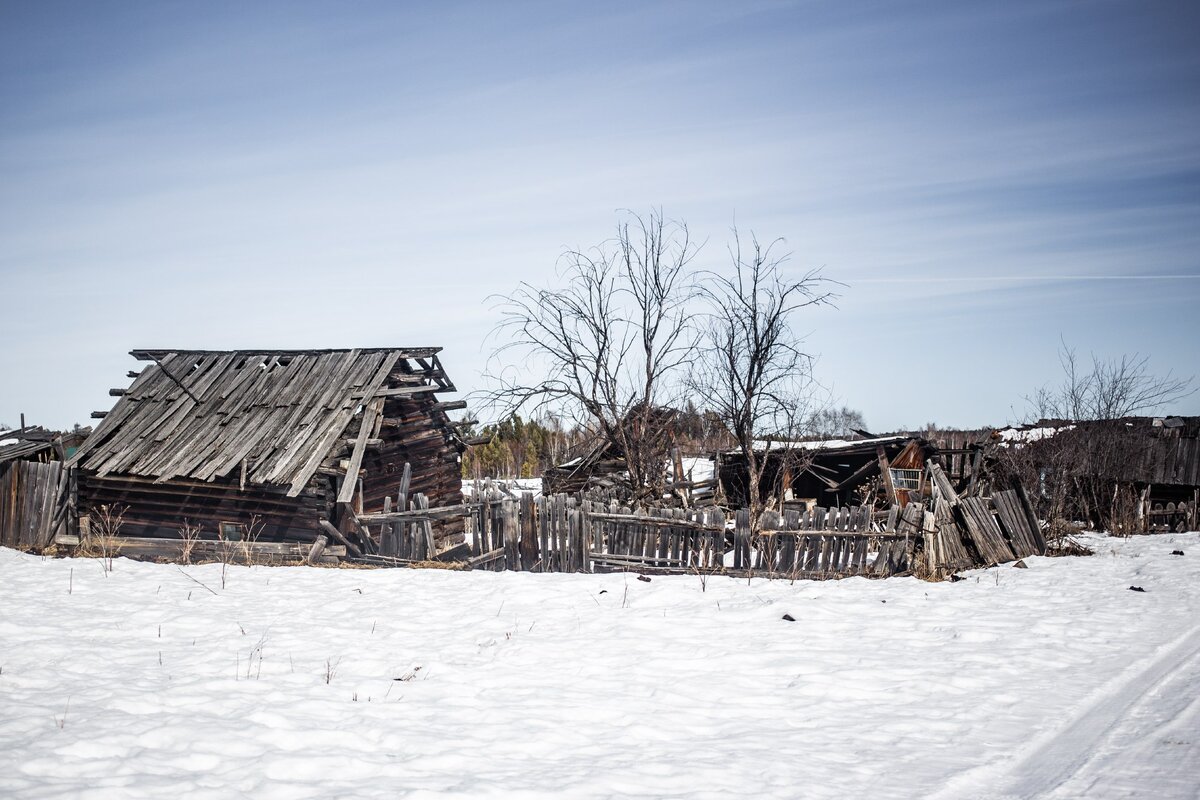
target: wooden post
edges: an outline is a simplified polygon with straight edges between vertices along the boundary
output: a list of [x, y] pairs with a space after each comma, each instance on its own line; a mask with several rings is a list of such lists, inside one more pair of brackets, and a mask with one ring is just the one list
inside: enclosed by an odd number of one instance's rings
[[1150, 531], [1149, 508], [1149, 496], [1151, 489], [1151, 485], [1147, 484], [1141, 494], [1136, 514], [1136, 518], [1139, 523], [1142, 531]]
[[690, 507], [690, 490], [679, 485], [684, 483], [685, 478], [681, 453], [680, 448], [676, 445], [671, 451], [673, 471], [674, 475], [673, 477], [676, 487], [675, 492], [680, 498], [684, 508]]
[[[423, 547], [426, 559], [433, 559], [436, 554], [436, 546], [433, 538], [431, 521], [424, 519], [419, 522]], [[430, 507], [428, 500], [424, 494], [418, 493], [415, 498], [417, 508], [421, 510], [426, 510]]]
[[323, 552], [329, 539], [323, 535], [318, 535], [305, 560], [310, 565], [315, 564], [317, 560]]
[[746, 509], [738, 509], [735, 516], [734, 541], [735, 550], [734, 555], [734, 569], [745, 569], [749, 567], [750, 510]]
[[[396, 552], [394, 536], [395, 527], [394, 523], [384, 523], [381, 527], [379, 554], [387, 556], [395, 556]], [[392, 508], [392, 500], [390, 496], [385, 496], [383, 507], [383, 511], [385, 514], [390, 512]]]
[[890, 472], [890, 467], [885, 448], [879, 444], [876, 449], [881, 475], [883, 479], [885, 489], [888, 502], [893, 505], [898, 503], [895, 487]]
[[538, 559], [538, 551], [537, 530], [535, 524], [535, 520], [533, 496], [531, 492], [522, 492], [519, 509], [520, 527], [520, 551], [522, 566], [524, 570], [528, 571], [533, 569]]
[[501, 504], [501, 518], [503, 526], [504, 565], [506, 569], [514, 571], [521, 571], [523, 564], [520, 556], [519, 501], [511, 498], [505, 498]]
[[538, 547], [540, 562], [538, 569], [542, 572], [550, 572], [550, 564], [551, 554], [549, 534], [549, 527], [550, 505], [546, 496], [541, 496], [536, 500]]

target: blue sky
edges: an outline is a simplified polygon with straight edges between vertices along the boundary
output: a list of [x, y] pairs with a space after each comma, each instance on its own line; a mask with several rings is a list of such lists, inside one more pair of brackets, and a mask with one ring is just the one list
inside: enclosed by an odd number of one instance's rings
[[[106, 389], [124, 385], [132, 347], [294, 347], [439, 345], [459, 389], [477, 388], [496, 314], [486, 297], [523, 281], [548, 282], [563, 247], [592, 245], [610, 236], [618, 209], [660, 206], [708, 240], [699, 265], [721, 267], [730, 226], [787, 241], [795, 270], [816, 266], [847, 285], [837, 306], [798, 319], [835, 400], [863, 410], [870, 427], [1003, 424], [1023, 410], [1022, 397], [1056, 375], [1058, 337], [1100, 355], [1147, 353], [1158, 372], [1200, 373], [1200, 9], [1186, 3], [437, 3], [0, 3], [0, 341], [0, 421], [66, 426], [112, 404]], [[1170, 410], [1200, 415], [1198, 395]]]

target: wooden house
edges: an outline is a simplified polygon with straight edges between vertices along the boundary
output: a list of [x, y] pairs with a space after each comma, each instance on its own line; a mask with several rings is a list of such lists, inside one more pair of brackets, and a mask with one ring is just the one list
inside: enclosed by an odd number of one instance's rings
[[[308, 544], [328, 535], [353, 552], [370, 553], [378, 548], [358, 516], [385, 510], [385, 498], [422, 493], [432, 507], [461, 504], [460, 456], [465, 447], [446, 412], [466, 406], [463, 402], [439, 402], [436, 394], [456, 391], [438, 359], [439, 347], [324, 350], [133, 350], [130, 355], [148, 365], [130, 373], [131, 386], [109, 392], [119, 398], [110, 412], [94, 414], [102, 420], [69, 462], [74, 469], [74, 505], [83, 525], [93, 524], [98, 514], [119, 524], [119, 537], [170, 540], [189, 535], [209, 539]], [[463, 524], [451, 519], [443, 527]]]

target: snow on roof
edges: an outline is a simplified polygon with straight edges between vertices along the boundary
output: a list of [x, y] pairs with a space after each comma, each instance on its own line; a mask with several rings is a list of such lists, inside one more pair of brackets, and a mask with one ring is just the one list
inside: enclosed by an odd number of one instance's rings
[[[808, 450], [833, 450], [848, 449], [879, 444], [885, 444], [908, 440], [914, 437], [906, 435], [891, 435], [853, 440], [835, 439], [825, 440], [789, 442], [774, 440], [755, 440], [755, 451]], [[741, 450], [729, 450], [727, 454], [738, 454]]]
[[1012, 443], [1017, 446], [1050, 438], [1062, 431], [1075, 429], [1074, 423], [1060, 426], [1044, 426], [1025, 429], [1017, 428], [1006, 428], [996, 432], [1002, 442]]

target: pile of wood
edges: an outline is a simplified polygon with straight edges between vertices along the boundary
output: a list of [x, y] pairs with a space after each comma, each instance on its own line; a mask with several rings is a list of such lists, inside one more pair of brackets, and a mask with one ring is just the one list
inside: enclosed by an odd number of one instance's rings
[[1036, 515], [1023, 487], [1018, 483], [1008, 490], [993, 489], [990, 495], [960, 496], [938, 463], [931, 460], [926, 463], [933, 487], [932, 509], [924, 512], [923, 524], [925, 568], [929, 577], [940, 578], [966, 568], [995, 565], [1046, 552], [1046, 542]]

